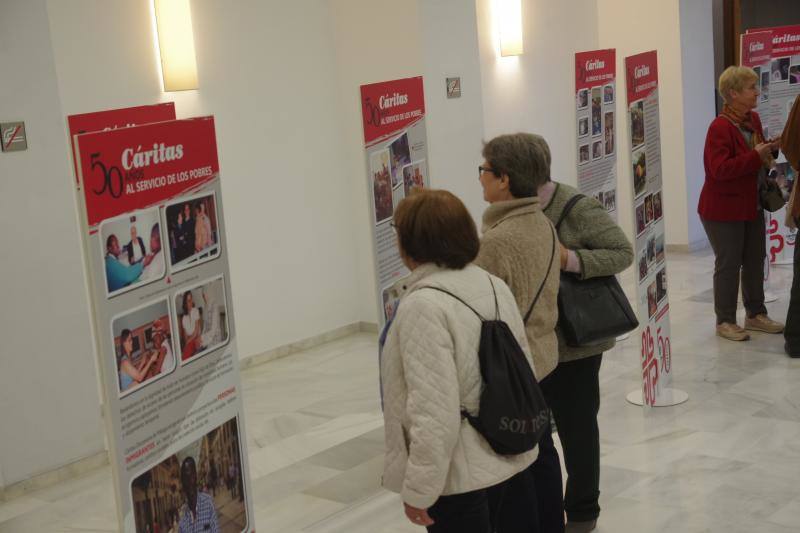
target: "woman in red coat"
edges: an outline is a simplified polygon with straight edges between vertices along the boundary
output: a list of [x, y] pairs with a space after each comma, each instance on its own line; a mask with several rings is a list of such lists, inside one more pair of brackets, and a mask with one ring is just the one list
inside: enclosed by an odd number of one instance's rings
[[[748, 330], [779, 333], [783, 330], [783, 324], [769, 319], [764, 302], [763, 276], [766, 251], [764, 218], [758, 199], [758, 178], [764, 166], [772, 161], [772, 152], [778, 148], [778, 141], [765, 140], [759, 116], [754, 110], [759, 98], [758, 77], [752, 69], [745, 67], [729, 67], [720, 75], [719, 92], [725, 102], [722, 113], [712, 122], [708, 130], [704, 152], [705, 182], [699, 199], [698, 212], [715, 254], [714, 289], [714, 301], [717, 324], [717, 335], [730, 340], [741, 341], [750, 339]], [[740, 272], [746, 316], [743, 329], [736, 322], [736, 312]]]

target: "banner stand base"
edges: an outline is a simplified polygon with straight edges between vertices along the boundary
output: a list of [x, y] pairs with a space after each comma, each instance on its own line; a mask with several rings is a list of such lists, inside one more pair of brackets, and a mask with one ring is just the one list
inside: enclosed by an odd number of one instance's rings
[[[678, 405], [688, 401], [689, 397], [688, 393], [679, 389], [674, 389], [668, 388], [664, 390], [664, 396], [672, 399], [668, 400], [663, 400], [655, 404], [654, 407], [668, 407]], [[637, 390], [630, 393], [626, 396], [626, 400], [633, 405], [641, 406], [644, 404], [643, 399], [643, 394], [641, 390]]]

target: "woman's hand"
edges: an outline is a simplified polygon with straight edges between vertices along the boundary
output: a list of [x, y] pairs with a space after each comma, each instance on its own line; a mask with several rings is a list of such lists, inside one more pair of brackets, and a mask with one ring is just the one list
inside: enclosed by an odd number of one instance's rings
[[762, 159], [768, 156], [774, 151], [780, 147], [780, 139], [764, 142], [757, 145], [754, 148]]
[[569, 255], [569, 251], [564, 245], [559, 242], [560, 254], [560, 269], [564, 271], [567, 267]]
[[413, 524], [426, 527], [434, 524], [434, 522], [428, 514], [426, 509], [419, 509], [404, 503], [404, 507], [406, 516]]

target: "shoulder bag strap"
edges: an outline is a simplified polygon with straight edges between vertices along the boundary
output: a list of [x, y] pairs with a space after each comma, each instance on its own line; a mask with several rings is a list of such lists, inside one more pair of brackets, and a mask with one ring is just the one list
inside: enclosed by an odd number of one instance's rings
[[555, 225], [556, 231], [558, 231], [563, 221], [564, 221], [578, 201], [579, 201], [586, 196], [580, 193], [571, 197], [567, 202], [562, 209], [561, 215]]
[[553, 229], [552, 236], [552, 244], [551, 257], [549, 263], [549, 267], [543, 280], [540, 285], [534, 298], [523, 320], [523, 324], [526, 325], [532, 313], [533, 309], [539, 298], [551, 271], [553, 268], [553, 263], [555, 258], [556, 242], [556, 231], [557, 230]]
[[452, 297], [459, 301], [468, 308], [483, 322], [485, 321], [484, 317], [479, 313], [471, 306], [464, 301], [463, 299], [448, 291], [444, 289], [438, 287], [430, 286], [423, 286], [418, 289], [430, 289], [438, 291], [447, 294]]

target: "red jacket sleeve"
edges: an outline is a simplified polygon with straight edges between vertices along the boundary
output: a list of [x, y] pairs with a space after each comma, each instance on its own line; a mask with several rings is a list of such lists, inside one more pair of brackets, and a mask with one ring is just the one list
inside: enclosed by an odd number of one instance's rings
[[707, 178], [716, 181], [731, 181], [746, 178], [750, 178], [759, 171], [762, 163], [759, 154], [753, 149], [737, 152], [738, 139], [734, 138], [732, 134], [741, 135], [732, 124], [721, 121], [715, 121], [709, 129], [706, 140], [705, 153], [705, 162]]

